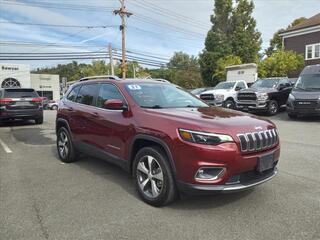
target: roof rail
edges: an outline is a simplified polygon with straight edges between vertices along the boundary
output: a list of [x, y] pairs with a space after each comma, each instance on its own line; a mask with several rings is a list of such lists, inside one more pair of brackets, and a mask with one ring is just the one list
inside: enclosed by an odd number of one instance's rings
[[119, 77], [111, 75], [103, 75], [101, 76], [93, 76], [81, 78], [79, 81], [81, 82], [84, 81], [99, 79], [114, 80], [122, 80]]

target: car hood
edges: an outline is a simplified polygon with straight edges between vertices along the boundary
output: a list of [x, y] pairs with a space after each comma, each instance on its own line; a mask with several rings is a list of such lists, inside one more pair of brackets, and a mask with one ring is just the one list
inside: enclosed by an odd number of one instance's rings
[[270, 129], [276, 127], [271, 121], [260, 118], [246, 113], [242, 113], [237, 111], [215, 107], [203, 107], [201, 108], [183, 108], [161, 109], [146, 109], [147, 113], [152, 115], [158, 119], [164, 119], [163, 124], [169, 124], [177, 128], [184, 128], [197, 131], [214, 132], [214, 133], [229, 134], [235, 136], [240, 133], [252, 132], [265, 130]]
[[296, 98], [294, 99], [300, 100], [298, 99], [307, 100], [316, 100], [320, 99], [320, 91], [310, 91], [298, 90], [294, 90], [290, 93]]
[[244, 89], [239, 92], [244, 93], [269, 93], [276, 92], [277, 90], [273, 88], [259, 88], [261, 89], [255, 88], [247, 88], [249, 89]]
[[229, 90], [218, 89], [216, 90], [212, 90], [206, 91], [202, 93], [201, 92], [201, 96], [203, 94], [215, 94], [213, 95], [220, 94], [226, 94], [224, 93], [231, 91]]

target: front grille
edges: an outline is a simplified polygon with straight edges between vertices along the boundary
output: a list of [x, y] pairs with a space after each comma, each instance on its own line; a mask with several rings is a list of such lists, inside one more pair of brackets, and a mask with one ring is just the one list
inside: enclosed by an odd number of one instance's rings
[[241, 151], [244, 152], [249, 152], [261, 150], [272, 147], [273, 146], [278, 142], [278, 135], [275, 129], [271, 129], [273, 130], [259, 131], [261, 132], [255, 132], [243, 134], [239, 134], [237, 135], [240, 141]]
[[255, 93], [238, 93], [237, 97], [238, 101], [253, 101], [257, 100], [257, 97]]
[[214, 100], [215, 99], [213, 94], [201, 94], [200, 97], [202, 100], [206, 100], [206, 101], [210, 100]]
[[294, 101], [294, 106], [297, 108], [309, 109], [313, 109], [317, 108], [318, 102], [319, 101], [312, 100], [314, 101], [310, 100], [297, 100], [299, 101]]

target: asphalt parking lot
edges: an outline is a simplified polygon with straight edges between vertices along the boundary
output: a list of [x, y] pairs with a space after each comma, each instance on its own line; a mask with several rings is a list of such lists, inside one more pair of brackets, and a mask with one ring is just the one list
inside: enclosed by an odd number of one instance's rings
[[58, 159], [55, 146], [55, 134], [54, 129], [55, 111], [46, 111], [44, 125], [35, 125], [31, 122], [18, 122], [0, 125], [0, 240], [17, 239], [29, 240], [44, 239], [70, 240], [89, 239], [202, 239], [261, 239], [320, 240], [320, 119], [309, 119], [289, 120], [284, 112], [271, 118], [277, 125], [281, 139], [282, 149], [278, 176], [273, 180], [250, 191], [222, 195], [189, 197], [162, 208], [154, 208], [142, 202], [136, 193], [129, 175], [119, 168], [99, 160], [84, 156], [78, 162], [71, 164], [62, 164]]

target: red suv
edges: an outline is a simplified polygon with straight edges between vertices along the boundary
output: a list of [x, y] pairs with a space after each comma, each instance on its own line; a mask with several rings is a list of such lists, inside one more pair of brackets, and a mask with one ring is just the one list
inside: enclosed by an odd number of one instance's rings
[[132, 79], [127, 80], [100, 78], [80, 81], [72, 85], [60, 102], [56, 121], [57, 147], [61, 160], [68, 163], [77, 160], [77, 154], [81, 152], [110, 161], [120, 166], [132, 174], [139, 194], [145, 202], [155, 206], [161, 206], [173, 201], [179, 192], [192, 193], [228, 192], [246, 189], [268, 181], [276, 175], [280, 151], [279, 139], [275, 125], [271, 122], [243, 113], [209, 106], [196, 97], [174, 85], [163, 81]]

